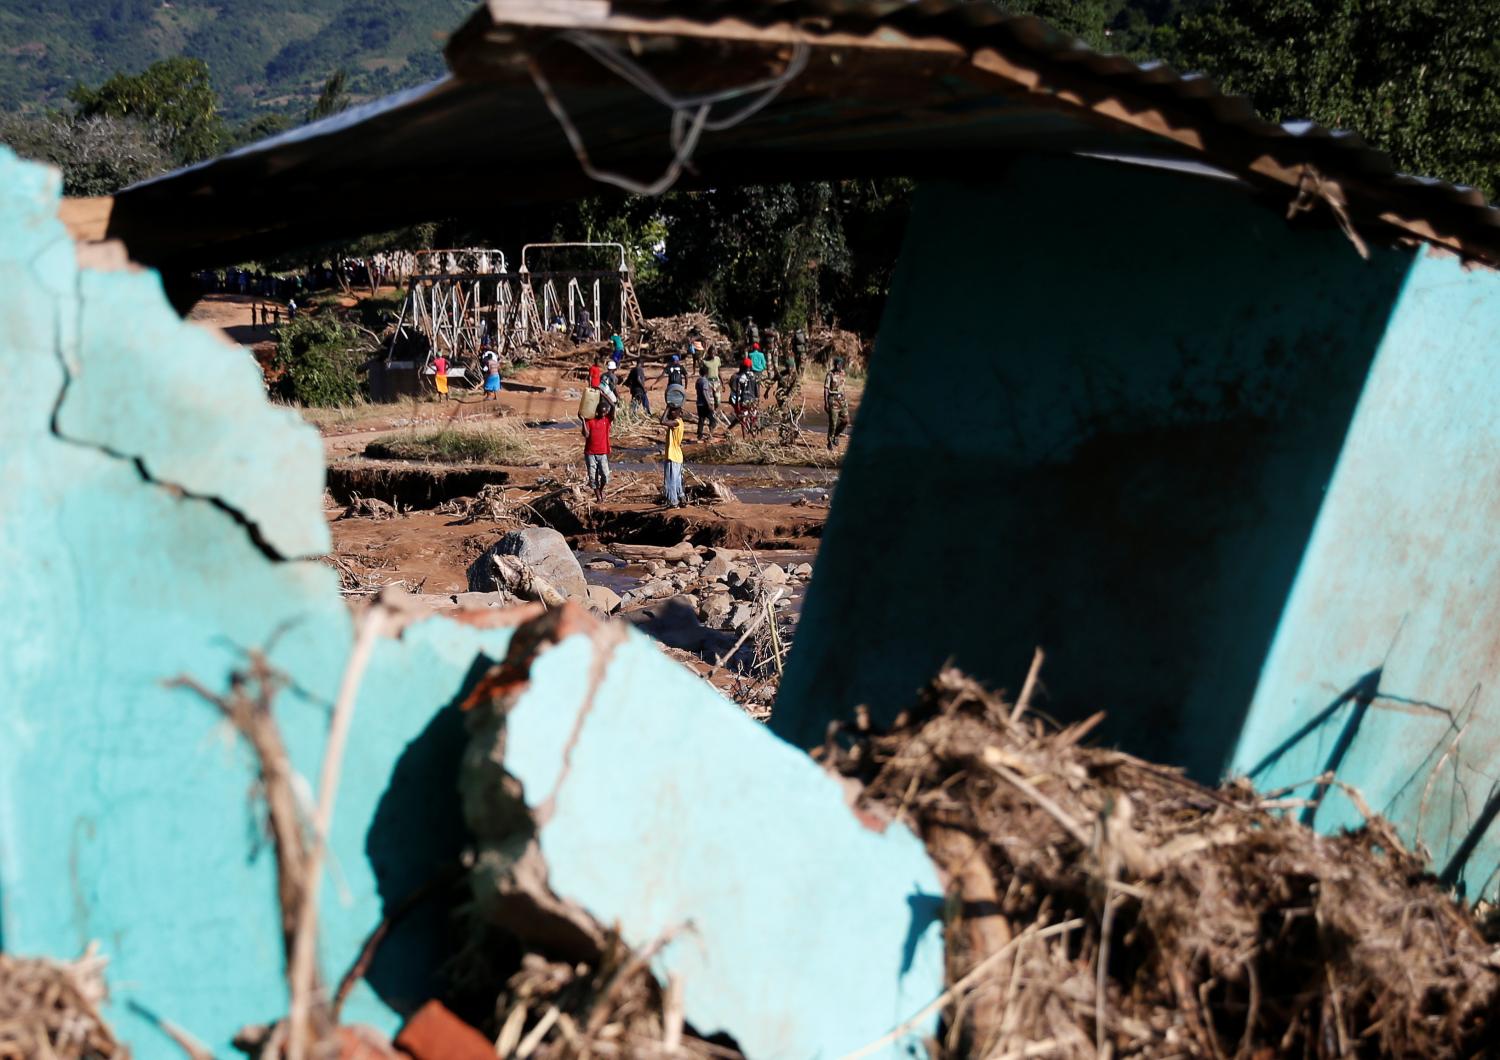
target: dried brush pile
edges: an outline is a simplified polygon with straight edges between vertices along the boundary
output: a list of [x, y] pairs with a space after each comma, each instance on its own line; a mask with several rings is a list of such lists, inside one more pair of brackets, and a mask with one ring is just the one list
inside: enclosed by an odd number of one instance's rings
[[817, 326], [809, 332], [809, 353], [814, 361], [825, 366], [829, 365], [834, 357], [842, 358], [846, 367], [862, 365], [866, 359], [865, 345], [857, 333], [835, 327]]
[[520, 969], [510, 977], [497, 1005], [496, 1055], [553, 1060], [580, 1060], [587, 1057], [677, 1057], [692, 1060], [742, 1057], [738, 1051], [695, 1036], [685, 1024], [681, 993], [675, 980], [662, 989], [648, 967], [655, 949], [636, 952], [612, 935], [598, 961], [588, 965], [551, 961], [535, 953], [524, 955]]
[[59, 1060], [126, 1060], [130, 1052], [118, 1042], [97, 1009], [104, 998], [103, 960], [90, 954], [76, 962], [68, 963], [42, 959], [23, 959], [0, 953], [0, 1059], [13, 1060], [38, 1057]]
[[696, 328], [701, 337], [700, 342], [710, 351], [729, 347], [731, 343], [706, 313], [695, 312], [666, 317], [651, 318], [644, 322], [642, 341], [643, 352], [648, 359], [663, 359], [674, 353], [680, 354], [684, 352], [689, 334]]
[[820, 754], [831, 768], [862, 783], [861, 811], [906, 820], [921, 834], [950, 888], [949, 989], [941, 1000], [944, 1031], [937, 1053], [947, 1056], [1180, 1056], [1227, 1058], [1382, 1056], [1459, 1057], [1491, 1055], [1500, 1047], [1500, 962], [1469, 914], [1449, 897], [1380, 817], [1345, 835], [1323, 836], [1274, 812], [1278, 804], [1241, 782], [1213, 790], [1124, 753], [1081, 745], [1098, 718], [1060, 730], [1024, 709], [1011, 707], [956, 671], [946, 670], [888, 733], [859, 724], [833, 731]]

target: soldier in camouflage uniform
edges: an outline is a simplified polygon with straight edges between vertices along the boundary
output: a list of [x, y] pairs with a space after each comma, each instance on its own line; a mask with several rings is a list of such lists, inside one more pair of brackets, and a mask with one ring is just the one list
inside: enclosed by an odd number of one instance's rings
[[839, 436], [848, 424], [849, 414], [847, 399], [844, 393], [845, 375], [842, 358], [835, 357], [825, 378], [824, 391], [824, 404], [828, 419], [827, 447], [831, 451], [836, 449]]
[[800, 375], [796, 358], [790, 348], [780, 347], [774, 352], [774, 360], [776, 389], [775, 394], [776, 419], [780, 441], [784, 444], [792, 444], [799, 440], [801, 411], [800, 398]]

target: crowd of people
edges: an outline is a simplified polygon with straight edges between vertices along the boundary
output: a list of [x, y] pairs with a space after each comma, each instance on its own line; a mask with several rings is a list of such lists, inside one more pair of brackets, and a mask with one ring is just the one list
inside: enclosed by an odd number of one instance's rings
[[[711, 349], [697, 328], [689, 332], [681, 352], [673, 352], [653, 374], [639, 354], [621, 380], [627, 350], [620, 334], [612, 335], [607, 354], [601, 354], [590, 368], [589, 384], [579, 407], [588, 483], [597, 501], [603, 501], [610, 474], [611, 434], [614, 418], [628, 394], [630, 406], [656, 418], [665, 431], [663, 442], [663, 490], [668, 506], [681, 507], [686, 504], [682, 475], [684, 433], [688, 422], [695, 423], [698, 442], [712, 442], [716, 428], [722, 426], [727, 437], [738, 427], [745, 438], [762, 430], [762, 394], [771, 399], [774, 419], [799, 431], [793, 407], [810, 350], [806, 330], [798, 327], [785, 342], [773, 327], [763, 333], [752, 318], [746, 322], [744, 346], [726, 386], [723, 375], [726, 365], [721, 349]], [[823, 402], [828, 421], [826, 446], [832, 452], [849, 423], [845, 368], [841, 358], [834, 358], [824, 378]], [[661, 414], [652, 409], [652, 390], [663, 385]], [[687, 411], [691, 396], [695, 414]]]

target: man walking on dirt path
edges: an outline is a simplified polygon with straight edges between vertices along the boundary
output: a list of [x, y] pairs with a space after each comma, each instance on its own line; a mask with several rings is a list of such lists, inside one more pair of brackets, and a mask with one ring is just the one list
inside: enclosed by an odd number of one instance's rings
[[497, 401], [502, 386], [501, 381], [499, 357], [491, 350], [485, 350], [481, 362], [485, 377], [484, 390], [484, 401]]
[[700, 373], [696, 381], [696, 401], [698, 421], [697, 432], [697, 441], [711, 440], [717, 412], [717, 391], [716, 382], [710, 374], [709, 366], [706, 361], [700, 365]]
[[846, 397], [844, 393], [845, 375], [842, 358], [835, 357], [825, 378], [824, 389], [824, 404], [828, 419], [827, 447], [831, 452], [837, 448], [838, 439], [848, 423], [849, 411]]
[[745, 329], [745, 337], [747, 344], [752, 345], [758, 344], [760, 337], [760, 330], [752, 316], [747, 318]]
[[636, 362], [626, 378], [626, 386], [632, 397], [632, 405], [641, 407], [647, 415], [651, 414], [648, 386], [646, 379], [642, 358], [638, 356]]
[[599, 375], [598, 387], [607, 398], [611, 405], [617, 407], [619, 403], [618, 385], [613, 372], [614, 365], [610, 359], [606, 358]]
[[730, 397], [735, 416], [735, 421], [741, 428], [743, 437], [748, 437], [753, 433], [758, 433], [758, 409], [759, 389], [750, 358], [746, 357], [742, 363], [741, 369], [733, 378], [730, 385]]
[[800, 373], [802, 367], [806, 364], [809, 350], [809, 342], [808, 335], [804, 327], [798, 327], [793, 333], [791, 341], [791, 348], [797, 371]]
[[681, 406], [686, 400], [686, 372], [679, 355], [673, 353], [664, 372], [667, 384], [665, 403], [669, 406], [675, 404]]
[[664, 491], [667, 506], [680, 508], [685, 506], [682, 480], [684, 420], [680, 409], [670, 405], [662, 415], [660, 422], [666, 427], [664, 461]]
[[434, 381], [439, 401], [448, 401], [448, 370], [449, 364], [447, 358], [440, 352], [433, 361], [434, 372]]
[[722, 358], [718, 347], [705, 351], [700, 360], [700, 368], [708, 369], [706, 373], [711, 384], [713, 395], [712, 403], [713, 409], [713, 419], [721, 423], [727, 428], [730, 420], [721, 412], [721, 403], [722, 387], [720, 375], [722, 363]]
[[611, 450], [610, 436], [613, 416], [613, 407], [609, 402], [601, 401], [593, 418], [583, 420], [584, 453], [588, 483], [593, 490], [596, 503], [603, 503], [610, 474], [609, 457]]

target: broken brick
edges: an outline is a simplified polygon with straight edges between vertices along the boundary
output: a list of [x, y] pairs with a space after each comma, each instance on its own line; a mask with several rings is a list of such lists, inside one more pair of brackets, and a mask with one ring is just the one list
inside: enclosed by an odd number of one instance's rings
[[455, 1015], [441, 1003], [434, 1000], [427, 1003], [409, 1020], [396, 1039], [396, 1046], [415, 1060], [495, 1060], [495, 1047], [484, 1035]]

